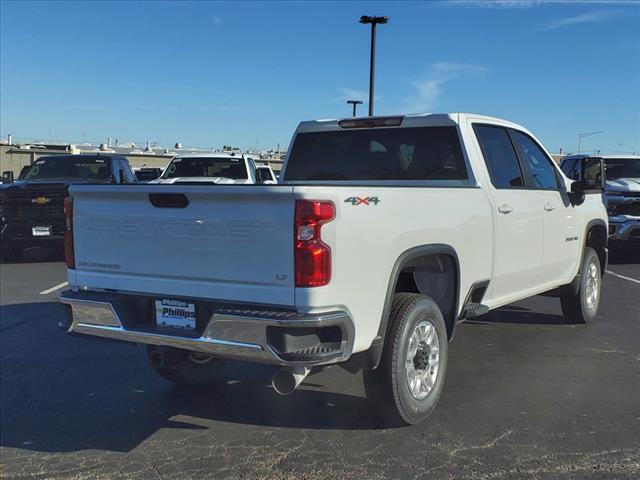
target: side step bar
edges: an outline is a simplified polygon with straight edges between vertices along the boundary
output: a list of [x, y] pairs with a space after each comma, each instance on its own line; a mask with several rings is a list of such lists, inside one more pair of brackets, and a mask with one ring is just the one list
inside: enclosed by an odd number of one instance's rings
[[469, 319], [478, 317], [485, 314], [489, 312], [489, 307], [483, 304], [479, 303], [467, 303], [464, 314], [464, 318]]

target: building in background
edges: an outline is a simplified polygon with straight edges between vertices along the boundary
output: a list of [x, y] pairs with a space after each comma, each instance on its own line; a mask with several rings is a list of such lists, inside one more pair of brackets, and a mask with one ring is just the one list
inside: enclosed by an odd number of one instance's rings
[[[110, 141], [99, 145], [89, 144], [80, 145], [64, 143], [38, 143], [38, 142], [14, 144], [9, 135], [6, 140], [0, 143], [0, 172], [12, 171], [16, 179], [23, 167], [30, 165], [38, 158], [45, 155], [94, 153], [99, 152], [122, 154], [127, 157], [132, 167], [154, 167], [163, 169], [176, 154], [202, 153], [209, 152], [216, 154], [214, 149], [188, 148], [183, 148], [179, 142], [171, 149], [151, 146], [150, 142], [141, 148], [132, 143], [112, 146]], [[256, 163], [268, 165], [277, 173], [281, 170], [285, 152], [271, 150], [263, 152], [243, 152], [249, 154], [253, 154]], [[243, 153], [239, 147], [228, 147], [217, 151]]]

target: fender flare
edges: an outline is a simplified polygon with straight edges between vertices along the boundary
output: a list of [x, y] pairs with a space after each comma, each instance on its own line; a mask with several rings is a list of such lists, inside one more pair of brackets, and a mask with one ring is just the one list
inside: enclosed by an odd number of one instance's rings
[[[587, 243], [589, 236], [589, 232], [593, 227], [598, 226], [602, 226], [605, 231], [605, 243], [603, 249], [603, 258], [599, 255], [598, 255], [601, 262], [601, 275], [604, 276], [607, 267], [608, 261], [608, 231], [607, 224], [605, 220], [600, 218], [596, 218], [589, 221], [586, 226], [584, 232], [584, 239], [582, 247], [581, 260], [580, 267], [587, 247]], [[579, 276], [581, 272], [579, 270], [577, 276]]]
[[455, 274], [455, 289], [453, 297], [454, 299], [452, 334], [457, 320], [457, 312], [460, 300], [460, 270], [459, 259], [456, 251], [452, 246], [445, 244], [429, 244], [413, 247], [405, 251], [397, 258], [391, 271], [380, 321], [377, 335], [375, 337], [369, 350], [369, 355], [368, 368], [377, 368], [381, 358], [387, 332], [389, 328], [389, 315], [394, 291], [402, 268], [412, 260], [419, 257], [438, 254], [450, 256], [454, 260]]

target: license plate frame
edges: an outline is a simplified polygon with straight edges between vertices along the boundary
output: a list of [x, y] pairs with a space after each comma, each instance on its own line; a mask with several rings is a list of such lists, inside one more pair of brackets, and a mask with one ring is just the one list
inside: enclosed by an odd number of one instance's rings
[[187, 301], [176, 299], [159, 298], [154, 300], [155, 314], [155, 320], [156, 326], [188, 330], [192, 331], [196, 329], [196, 311], [195, 304]]
[[35, 237], [44, 237], [51, 236], [52, 232], [51, 226], [46, 226], [43, 225], [39, 226], [33, 226], [32, 229], [32, 236]]

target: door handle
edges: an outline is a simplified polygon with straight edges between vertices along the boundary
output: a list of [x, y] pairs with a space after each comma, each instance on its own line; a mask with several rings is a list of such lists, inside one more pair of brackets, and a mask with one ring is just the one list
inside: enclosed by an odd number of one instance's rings
[[552, 211], [556, 208], [555, 205], [548, 203], [547, 202], [544, 206], [545, 211]]
[[505, 204], [503, 204], [497, 208], [500, 213], [506, 214], [510, 213], [513, 211], [513, 207], [511, 205]]

